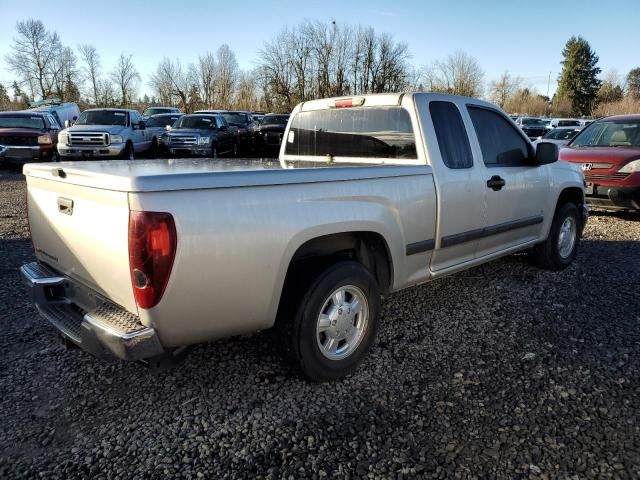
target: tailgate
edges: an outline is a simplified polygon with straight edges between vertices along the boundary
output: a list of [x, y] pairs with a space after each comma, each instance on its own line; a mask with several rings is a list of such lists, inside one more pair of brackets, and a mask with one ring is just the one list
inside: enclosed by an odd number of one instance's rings
[[29, 224], [37, 258], [56, 270], [81, 283], [137, 315], [137, 310], [130, 277], [128, 250], [128, 231], [129, 209], [127, 192], [104, 190], [89, 186], [75, 185], [54, 179], [45, 179], [27, 175]]

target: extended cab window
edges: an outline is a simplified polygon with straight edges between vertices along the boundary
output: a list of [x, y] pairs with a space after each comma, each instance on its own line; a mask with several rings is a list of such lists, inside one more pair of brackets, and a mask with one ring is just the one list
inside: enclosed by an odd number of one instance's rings
[[443, 163], [449, 168], [454, 169], [462, 169], [471, 168], [473, 164], [472, 154], [468, 137], [461, 115], [455, 104], [445, 101], [433, 101], [429, 103], [429, 108], [434, 127]]
[[400, 107], [363, 107], [300, 112], [293, 118], [286, 143], [285, 154], [294, 155], [369, 158], [417, 159], [415, 138], [408, 112]]
[[485, 108], [468, 106], [468, 110], [478, 138], [483, 156], [483, 160], [486, 165], [519, 166], [528, 164], [528, 146], [523, 138], [506, 119], [496, 112]]

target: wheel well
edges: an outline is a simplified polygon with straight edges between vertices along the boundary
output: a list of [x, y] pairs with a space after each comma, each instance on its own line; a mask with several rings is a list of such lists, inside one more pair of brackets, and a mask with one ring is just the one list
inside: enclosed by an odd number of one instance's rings
[[296, 306], [297, 299], [302, 298], [313, 280], [323, 271], [340, 261], [351, 260], [359, 262], [369, 270], [376, 280], [381, 292], [389, 291], [393, 281], [393, 270], [392, 259], [386, 242], [380, 234], [373, 232], [344, 232], [316, 237], [306, 242], [298, 248], [291, 260], [287, 271], [279, 304], [277, 325], [282, 318], [293, 314], [293, 310]]
[[[567, 203], [573, 203], [580, 209], [585, 202], [583, 192], [580, 188], [576, 187], [570, 187], [563, 190], [559, 196], [558, 200], [554, 214], [557, 213], [561, 206]], [[580, 220], [582, 223], [582, 219], [580, 216]], [[581, 227], [585, 227], [582, 224]]]

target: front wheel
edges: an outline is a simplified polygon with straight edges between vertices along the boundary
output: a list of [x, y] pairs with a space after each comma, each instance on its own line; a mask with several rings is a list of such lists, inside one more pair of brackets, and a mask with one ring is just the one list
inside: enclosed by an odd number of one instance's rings
[[548, 237], [545, 242], [535, 246], [533, 252], [533, 258], [536, 264], [542, 268], [550, 270], [560, 270], [564, 269], [570, 265], [576, 256], [580, 237], [580, 219], [578, 209], [576, 205], [572, 203], [565, 203], [559, 209], [553, 221]]
[[133, 160], [135, 159], [133, 146], [129, 143], [127, 143], [124, 150], [123, 150], [121, 154], [121, 158], [127, 160]]
[[332, 266], [318, 276], [301, 300], [294, 316], [290, 319], [284, 332], [287, 349], [296, 365], [306, 377], [314, 381], [327, 381], [341, 378], [354, 371], [367, 355], [374, 341], [378, 329], [380, 296], [377, 284], [370, 272], [359, 263], [351, 261], [345, 261]]

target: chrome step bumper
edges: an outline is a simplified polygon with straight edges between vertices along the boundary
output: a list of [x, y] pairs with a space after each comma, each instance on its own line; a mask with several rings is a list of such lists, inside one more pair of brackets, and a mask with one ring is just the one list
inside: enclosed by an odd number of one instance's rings
[[21, 275], [40, 314], [58, 329], [61, 334], [85, 350], [100, 358], [116, 358], [132, 361], [146, 359], [162, 354], [164, 350], [154, 329], [141, 324], [137, 316], [112, 303], [106, 301], [87, 312], [65, 297], [65, 286], [74, 282], [70, 279], [57, 274], [41, 263], [34, 262], [21, 266]]

